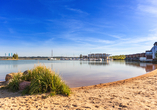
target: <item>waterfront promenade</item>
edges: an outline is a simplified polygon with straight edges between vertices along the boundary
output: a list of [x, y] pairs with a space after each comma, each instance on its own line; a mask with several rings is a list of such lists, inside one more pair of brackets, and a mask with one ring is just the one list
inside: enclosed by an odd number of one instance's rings
[[46, 109], [51, 110], [72, 110], [76, 109], [81, 110], [81, 109], [86, 110], [90, 109], [97, 110], [104, 110], [102, 109], [111, 110], [119, 110], [117, 109], [124, 110], [130, 109], [133, 110], [137, 109], [146, 110], [150, 110], [148, 109], [155, 110], [157, 107], [157, 100], [156, 102], [157, 96], [157, 70], [155, 70], [151, 72], [144, 75], [126, 80], [115, 82], [113, 83], [101, 84], [94, 86], [90, 86], [82, 88], [83, 87], [77, 88], [72, 88], [72, 94], [68, 97], [57, 95], [52, 97], [44, 98], [45, 94], [28, 96], [20, 96], [20, 93], [15, 93], [9, 92], [5, 90], [0, 90], [0, 109], [3, 110], [11, 109], [16, 110], [23, 110], [28, 109], [33, 110], [37, 109], [38, 110], [42, 109], [44, 110]]

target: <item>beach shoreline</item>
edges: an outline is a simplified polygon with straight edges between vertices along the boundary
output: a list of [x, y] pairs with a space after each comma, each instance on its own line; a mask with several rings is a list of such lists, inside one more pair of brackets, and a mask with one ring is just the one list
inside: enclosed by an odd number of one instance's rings
[[154, 70], [148, 73], [138, 76], [126, 79], [112, 82], [104, 83], [102, 83], [94, 85], [87, 86], [77, 87], [71, 88], [71, 90], [75, 90], [86, 89], [99, 88], [111, 86], [122, 85], [123, 84], [132, 82], [132, 81], [144, 78], [152, 76], [156, 74], [157, 74], [157, 69], [155, 70]]
[[157, 96], [157, 69], [153, 71], [140, 76], [135, 77], [123, 80], [107, 83], [89, 86], [73, 88], [71, 88], [72, 92], [72, 93], [69, 97], [58, 95], [46, 98], [46, 99], [42, 97], [46, 94], [36, 95], [30, 95], [22, 96], [21, 97], [20, 92], [13, 93], [5, 90], [0, 90], [0, 109], [9, 109], [11, 108], [16, 110], [18, 109], [23, 110], [28, 109], [33, 110], [44, 109], [71, 110], [76, 110], [74, 109], [82, 110], [86, 110], [90, 109], [95, 110], [104, 110], [102, 109], [111, 110], [126, 110], [130, 109], [133, 110], [137, 109], [154, 110], [157, 108], [157, 100], [156, 102]]

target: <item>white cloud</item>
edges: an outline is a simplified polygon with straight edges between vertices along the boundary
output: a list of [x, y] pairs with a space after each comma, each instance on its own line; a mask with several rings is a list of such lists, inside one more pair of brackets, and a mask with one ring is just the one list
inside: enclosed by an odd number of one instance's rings
[[93, 43], [100, 43], [109, 44], [113, 43], [113, 41], [104, 39], [97, 38], [89, 37], [77, 37], [74, 35], [73, 35], [67, 34], [69, 35], [65, 35], [65, 36], [61, 38], [71, 40], [75, 42], [83, 42], [81, 43], [87, 42], [92, 44]]
[[157, 6], [157, 0], [141, 0], [144, 1], [149, 4], [156, 6]]
[[140, 5], [139, 4], [138, 9], [144, 12], [157, 15], [157, 7], [144, 5]]
[[15, 33], [15, 32], [12, 28], [8, 28], [8, 29], [11, 34]]
[[157, 33], [157, 28], [153, 28], [155, 29], [151, 29], [148, 31], [153, 32]]
[[152, 14], [156, 16], [157, 16], [157, 0], [140, 0], [140, 4], [139, 2], [137, 9], [138, 7], [138, 11], [139, 10], [146, 13]]
[[88, 15], [88, 13], [83, 11], [79, 9], [77, 9], [71, 8], [66, 6], [66, 9], [71, 11], [79, 13]]

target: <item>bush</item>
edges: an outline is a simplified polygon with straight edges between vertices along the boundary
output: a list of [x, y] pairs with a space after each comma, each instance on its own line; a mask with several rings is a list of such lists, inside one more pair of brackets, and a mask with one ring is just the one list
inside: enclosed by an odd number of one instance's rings
[[61, 77], [50, 69], [49, 69], [44, 66], [38, 66], [33, 69], [28, 71], [28, 74], [22, 75], [23, 76], [18, 75], [14, 77], [12, 81], [11, 81], [7, 87], [8, 88], [13, 91], [17, 91], [19, 90], [18, 86], [19, 88], [19, 83], [22, 81], [30, 81], [31, 83], [29, 87], [25, 88], [25, 91], [24, 89], [22, 93], [23, 95], [26, 94], [32, 94], [45, 93], [50, 92], [50, 95], [55, 94], [60, 94], [68, 96], [70, 95], [70, 88], [65, 84], [66, 83], [62, 81]]
[[21, 80], [21, 76], [20, 73], [18, 74], [13, 76], [13, 80], [12, 78], [11, 81], [6, 87], [8, 89], [14, 92], [18, 91], [19, 89], [19, 84]]

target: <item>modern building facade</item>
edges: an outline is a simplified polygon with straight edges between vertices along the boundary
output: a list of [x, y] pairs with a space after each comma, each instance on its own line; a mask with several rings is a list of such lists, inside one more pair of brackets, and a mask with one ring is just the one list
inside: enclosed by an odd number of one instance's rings
[[136, 53], [138, 54], [134, 54], [124, 55], [126, 56], [126, 60], [139, 60], [141, 56], [142, 57], [146, 57], [145, 54], [146, 53]]
[[150, 49], [152, 50], [146, 51], [146, 58], [149, 59], [155, 59], [156, 58], [155, 54], [157, 51], [157, 42], [155, 42], [153, 47]]
[[135, 54], [125, 55], [126, 56], [126, 60], [139, 60], [144, 59], [141, 61], [152, 61], [157, 57], [155, 55], [157, 51], [157, 42], [155, 42], [153, 48], [152, 46], [151, 50], [148, 50], [144, 53], [139, 53]]
[[109, 55], [110, 54], [102, 53], [91, 53], [93, 54], [88, 54], [88, 58], [97, 58], [108, 59]]

